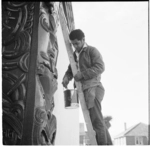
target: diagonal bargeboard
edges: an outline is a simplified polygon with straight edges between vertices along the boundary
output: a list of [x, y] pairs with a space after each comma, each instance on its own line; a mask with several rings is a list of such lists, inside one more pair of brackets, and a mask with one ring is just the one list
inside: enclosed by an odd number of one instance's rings
[[[59, 12], [59, 17], [62, 30], [67, 51], [70, 63], [73, 74], [74, 76], [77, 72], [77, 69], [73, 54], [73, 49], [69, 40], [69, 33], [71, 30], [69, 31], [67, 24], [67, 20], [66, 20], [63, 8], [62, 3], [60, 3]], [[93, 129], [89, 114], [89, 112], [86, 105], [83, 92], [82, 90], [82, 86], [80, 82], [76, 82], [77, 89], [78, 93], [79, 101], [80, 99], [81, 106], [83, 113], [83, 114], [87, 128], [88, 138], [89, 136], [90, 141], [90, 145], [97, 145], [96, 137], [95, 135], [95, 131]]]

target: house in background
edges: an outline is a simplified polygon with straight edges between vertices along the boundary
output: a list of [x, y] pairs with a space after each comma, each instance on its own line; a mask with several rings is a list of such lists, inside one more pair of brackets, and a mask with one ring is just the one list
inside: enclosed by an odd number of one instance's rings
[[139, 123], [127, 129], [123, 132], [115, 137], [114, 140], [114, 145], [148, 145], [148, 125], [147, 125], [143, 123]]
[[[90, 140], [89, 139], [87, 130], [85, 130], [84, 126], [85, 124], [84, 123], [80, 123], [80, 145], [90, 145]], [[112, 120], [112, 116], [104, 116], [104, 121], [107, 128], [108, 130], [111, 126], [110, 121]]]
[[80, 137], [80, 145], [90, 145], [90, 141], [88, 137], [87, 131], [85, 129], [84, 123], [80, 123], [80, 135], [79, 133]]

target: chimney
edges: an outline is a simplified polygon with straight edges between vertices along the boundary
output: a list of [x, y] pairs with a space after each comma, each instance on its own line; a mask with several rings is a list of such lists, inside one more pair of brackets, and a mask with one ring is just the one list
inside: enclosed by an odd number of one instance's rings
[[125, 122], [124, 124], [124, 126], [125, 132], [127, 130], [127, 126]]

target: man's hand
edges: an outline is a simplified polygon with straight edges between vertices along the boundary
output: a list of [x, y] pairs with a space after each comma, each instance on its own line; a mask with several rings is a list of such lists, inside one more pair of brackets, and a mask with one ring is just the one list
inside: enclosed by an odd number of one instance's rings
[[63, 87], [65, 87], [67, 90], [67, 86], [69, 82], [69, 80], [67, 76], [66, 75], [63, 79], [62, 83]]
[[82, 78], [83, 77], [81, 72], [79, 70], [76, 75], [74, 77], [75, 81], [80, 81]]

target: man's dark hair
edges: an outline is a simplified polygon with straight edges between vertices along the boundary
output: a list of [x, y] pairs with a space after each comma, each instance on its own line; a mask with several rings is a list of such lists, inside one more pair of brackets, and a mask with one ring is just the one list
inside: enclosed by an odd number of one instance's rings
[[85, 36], [83, 32], [81, 31], [83, 30], [78, 29], [71, 31], [71, 33], [69, 35], [70, 40], [76, 40], [74, 39], [81, 40], [85, 37]]

